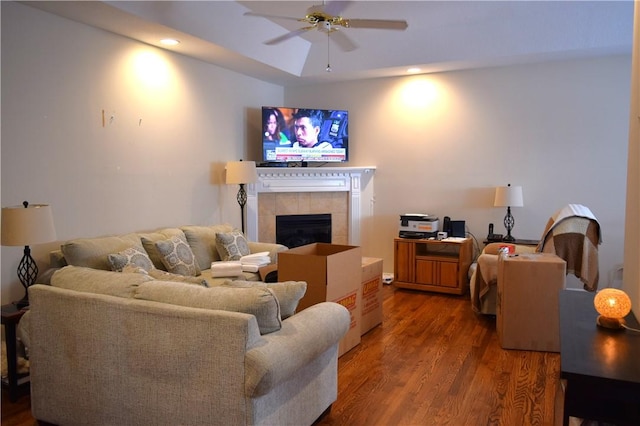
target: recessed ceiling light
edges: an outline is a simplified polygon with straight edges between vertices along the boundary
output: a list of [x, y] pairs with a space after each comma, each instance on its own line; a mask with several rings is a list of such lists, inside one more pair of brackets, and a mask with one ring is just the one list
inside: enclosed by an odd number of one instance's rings
[[174, 46], [179, 44], [180, 42], [179, 40], [170, 38], [167, 38], [160, 40], [160, 44], [161, 43], [168, 46]]
[[407, 72], [410, 73], [416, 73], [420, 72], [420, 68], [414, 67], [407, 69]]

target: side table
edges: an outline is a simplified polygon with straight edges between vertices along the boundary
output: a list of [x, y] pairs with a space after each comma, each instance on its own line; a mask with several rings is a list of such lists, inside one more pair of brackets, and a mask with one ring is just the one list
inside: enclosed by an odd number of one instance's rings
[[26, 392], [29, 388], [30, 382], [27, 374], [19, 374], [17, 370], [17, 344], [16, 327], [19, 321], [28, 308], [19, 309], [13, 304], [1, 305], [1, 323], [5, 326], [6, 348], [8, 374], [6, 378], [2, 378], [2, 388], [8, 388], [10, 401], [15, 402], [21, 392]]
[[[561, 378], [566, 380], [566, 387], [564, 395], [564, 409], [563, 424], [568, 425], [570, 416], [620, 425], [640, 425], [640, 333], [629, 331], [602, 329], [596, 325], [597, 313], [593, 305], [594, 293], [577, 290], [562, 290], [559, 295], [561, 372]], [[626, 318], [627, 326], [638, 329], [640, 325], [631, 312]]]

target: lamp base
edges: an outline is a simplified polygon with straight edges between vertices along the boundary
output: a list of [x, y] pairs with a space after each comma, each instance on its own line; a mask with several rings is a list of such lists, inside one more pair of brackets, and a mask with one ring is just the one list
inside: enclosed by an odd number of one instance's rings
[[505, 242], [515, 242], [515, 238], [509, 234], [508, 235], [504, 237], [502, 241]]
[[624, 329], [625, 320], [623, 319], [606, 317], [601, 315], [597, 318], [596, 322], [598, 326], [609, 329]]
[[12, 302], [18, 309], [22, 309], [29, 306], [28, 294], [20, 300]]

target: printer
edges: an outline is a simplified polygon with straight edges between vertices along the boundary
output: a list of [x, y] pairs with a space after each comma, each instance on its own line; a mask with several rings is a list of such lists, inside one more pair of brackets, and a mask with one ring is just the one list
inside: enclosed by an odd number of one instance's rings
[[400, 215], [399, 238], [403, 238], [424, 239], [432, 237], [436, 237], [439, 229], [439, 223], [438, 218], [432, 215], [426, 214], [407, 213], [407, 214]]

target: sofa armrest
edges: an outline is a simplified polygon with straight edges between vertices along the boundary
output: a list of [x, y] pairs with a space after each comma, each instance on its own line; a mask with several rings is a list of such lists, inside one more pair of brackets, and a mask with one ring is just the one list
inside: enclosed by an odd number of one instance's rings
[[333, 347], [337, 351], [337, 346], [340, 340], [349, 330], [351, 320], [349, 311], [342, 305], [332, 302], [323, 302], [312, 306], [290, 317], [283, 322], [282, 329], [277, 332], [262, 336], [265, 343], [249, 350], [246, 355], [246, 369], [245, 394], [249, 397], [264, 395], [276, 386], [291, 377], [303, 367]]
[[288, 247], [281, 244], [272, 243], [256, 242], [247, 242], [251, 253], [269, 252], [271, 263], [277, 263], [277, 253], [283, 251], [288, 250]]

